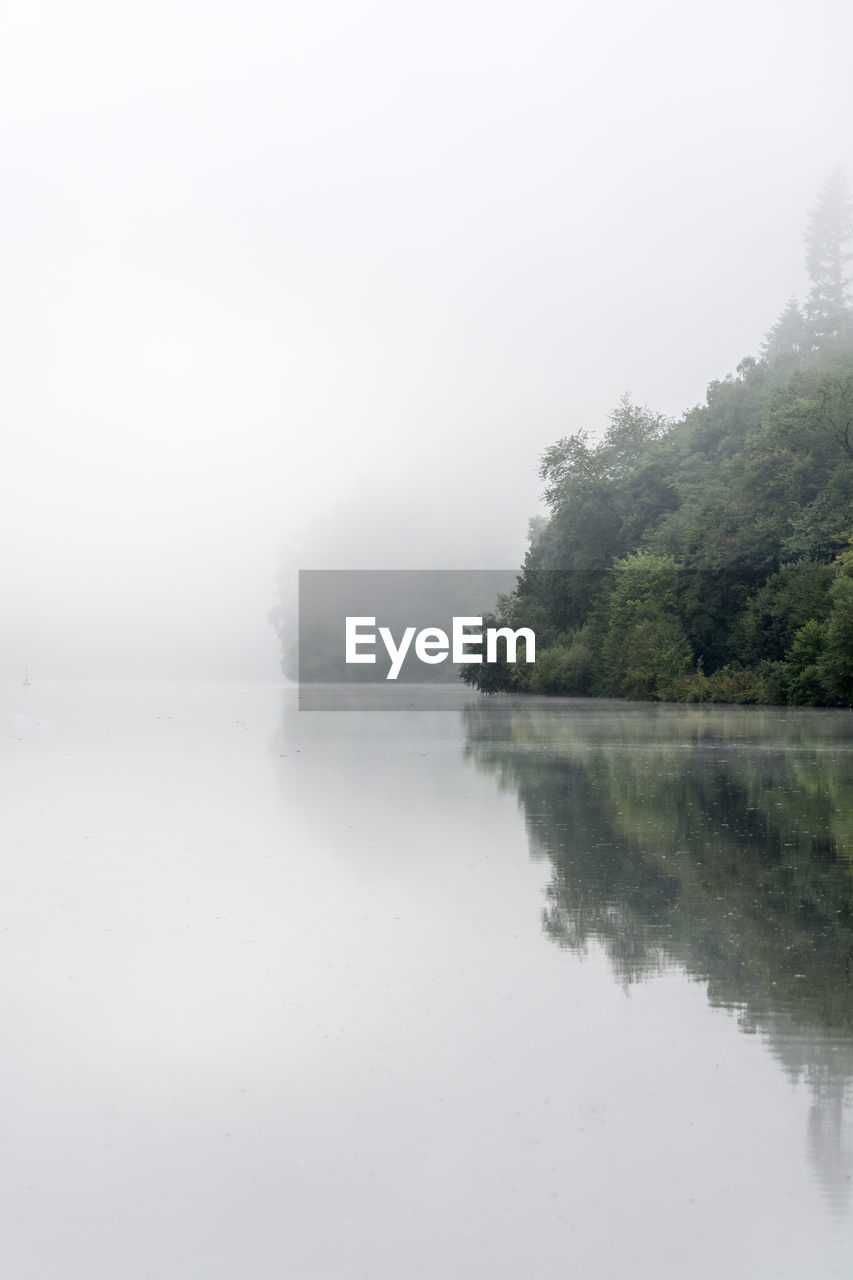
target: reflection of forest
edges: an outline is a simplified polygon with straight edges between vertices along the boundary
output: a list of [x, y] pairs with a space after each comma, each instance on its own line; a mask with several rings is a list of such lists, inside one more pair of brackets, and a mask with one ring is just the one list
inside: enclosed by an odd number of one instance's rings
[[552, 873], [542, 925], [560, 946], [582, 951], [591, 939], [604, 947], [619, 979], [626, 984], [673, 964], [706, 983], [711, 1003], [737, 1010], [744, 1031], [759, 1031], [790, 1075], [808, 1080], [815, 1101], [809, 1141], [826, 1194], [851, 1174], [851, 1151], [844, 1148], [841, 1124], [845, 1094], [853, 1080], [853, 716], [846, 712], [746, 708], [654, 706], [581, 700], [509, 699], [466, 707], [466, 753], [480, 768], [497, 776], [502, 787], [517, 790], [533, 854], [551, 859]]

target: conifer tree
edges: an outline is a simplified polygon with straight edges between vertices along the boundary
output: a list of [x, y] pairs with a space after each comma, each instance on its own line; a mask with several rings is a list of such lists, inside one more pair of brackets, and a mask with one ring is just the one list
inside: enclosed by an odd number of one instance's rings
[[791, 297], [782, 313], [771, 330], [767, 333], [761, 352], [764, 359], [773, 363], [791, 362], [810, 346], [809, 330], [795, 297]]
[[807, 248], [806, 261], [812, 288], [805, 303], [805, 315], [810, 332], [813, 346], [817, 347], [827, 338], [850, 332], [853, 326], [850, 308], [851, 290], [847, 274], [847, 264], [850, 258], [849, 242], [853, 236], [853, 212], [846, 175], [837, 168], [828, 178], [810, 215], [805, 237]]

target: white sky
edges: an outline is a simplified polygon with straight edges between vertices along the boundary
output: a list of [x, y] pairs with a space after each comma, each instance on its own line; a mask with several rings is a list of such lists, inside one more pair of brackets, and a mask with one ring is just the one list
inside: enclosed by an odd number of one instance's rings
[[671, 415], [702, 399], [706, 384], [755, 351], [789, 295], [805, 293], [802, 233], [809, 208], [829, 171], [851, 157], [853, 10], [848, 1], [679, 3], [342, 3], [35, 3], [0, 4], [0, 142], [5, 180], [0, 210], [0, 340], [5, 357], [0, 389], [0, 585], [3, 620], [0, 677], [159, 671], [229, 676], [276, 675], [276, 640], [267, 622], [279, 558], [301, 542], [301, 567], [504, 567], [522, 558], [527, 517], [538, 509], [537, 457], [555, 438], [584, 426], [597, 432], [622, 392]]

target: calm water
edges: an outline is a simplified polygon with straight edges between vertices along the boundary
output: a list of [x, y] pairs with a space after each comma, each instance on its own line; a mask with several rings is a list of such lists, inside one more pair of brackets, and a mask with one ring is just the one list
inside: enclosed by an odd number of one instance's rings
[[555, 1274], [598, 1278], [847, 1277], [853, 1237], [853, 714], [472, 698], [459, 690], [452, 710], [297, 711], [294, 694], [269, 687], [75, 686], [5, 690], [0, 770], [2, 816], [2, 1159], [0, 1274], [14, 1280], [166, 1280], [524, 1278]]

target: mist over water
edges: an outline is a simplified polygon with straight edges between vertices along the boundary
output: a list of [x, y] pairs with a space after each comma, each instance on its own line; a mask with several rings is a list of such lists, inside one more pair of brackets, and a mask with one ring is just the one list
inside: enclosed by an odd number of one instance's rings
[[276, 640], [267, 623], [279, 567], [491, 568], [519, 563], [539, 495], [535, 469], [541, 451], [568, 430], [599, 431], [622, 392], [671, 415], [703, 398], [705, 385], [754, 351], [791, 293], [803, 294], [803, 219], [828, 171], [848, 161], [850, 6], [831, 0], [804, 16], [795, 4], [718, 5], [714, 12], [612, 2], [591, 11], [554, 4], [433, 6], [427, 15], [391, 6], [153, 3], [140, 16], [90, 0], [76, 6], [17, 6], [4, 14], [0, 58], [6, 196], [0, 214], [4, 253], [2, 422], [3, 672], [7, 677], [152, 673], [271, 677], [277, 668]]

